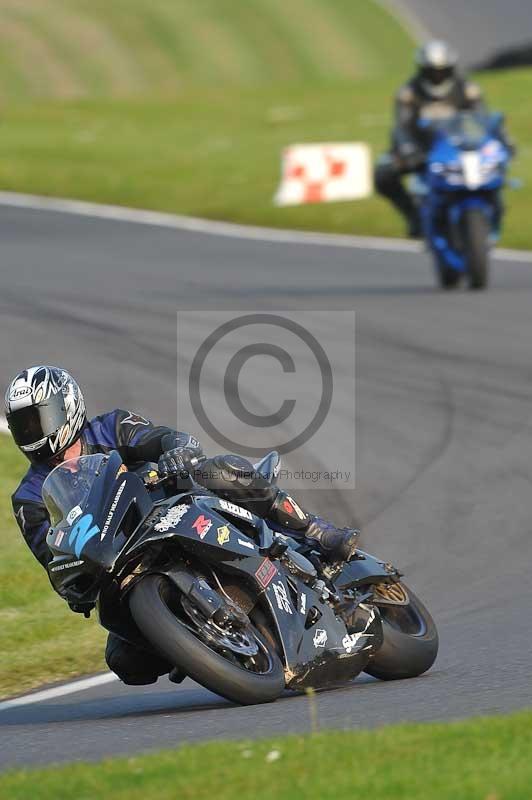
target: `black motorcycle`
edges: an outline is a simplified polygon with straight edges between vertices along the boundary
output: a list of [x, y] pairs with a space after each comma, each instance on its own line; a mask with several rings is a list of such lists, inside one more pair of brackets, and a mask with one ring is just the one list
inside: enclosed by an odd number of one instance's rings
[[[89, 614], [96, 603], [103, 628], [162, 657], [208, 689], [242, 705], [272, 701], [286, 689], [321, 688], [344, 684], [363, 671], [385, 680], [417, 676], [429, 669], [437, 655], [438, 635], [430, 614], [410, 589], [400, 581], [401, 574], [391, 565], [359, 550], [351, 562], [336, 566], [323, 564], [313, 547], [272, 531], [264, 520], [230, 501], [211, 495], [190, 479], [175, 487], [171, 498], [152, 464], [136, 472], [127, 470], [117, 452], [85, 456], [65, 462], [49, 473], [42, 490], [52, 527], [46, 540], [53, 556], [48, 568], [53, 587], [66, 601]], [[278, 455], [272, 452], [255, 467], [267, 477], [275, 474]]]

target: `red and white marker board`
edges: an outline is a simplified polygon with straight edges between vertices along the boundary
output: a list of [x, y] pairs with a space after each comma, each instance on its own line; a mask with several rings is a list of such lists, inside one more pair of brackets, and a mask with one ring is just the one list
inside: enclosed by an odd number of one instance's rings
[[274, 203], [279, 206], [361, 199], [369, 196], [372, 192], [372, 167], [370, 147], [366, 144], [361, 142], [346, 143], [298, 144], [289, 146], [283, 151], [281, 184], [274, 198]]

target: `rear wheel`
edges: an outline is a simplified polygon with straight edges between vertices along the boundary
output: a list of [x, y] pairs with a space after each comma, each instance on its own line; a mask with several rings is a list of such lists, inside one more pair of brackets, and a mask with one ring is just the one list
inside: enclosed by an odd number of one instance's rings
[[488, 221], [484, 213], [479, 209], [469, 209], [464, 212], [462, 223], [464, 256], [467, 264], [470, 290], [481, 290], [487, 286], [488, 278]]
[[195, 680], [210, 690], [240, 704], [253, 704], [274, 701], [286, 688], [283, 667], [272, 644], [251, 622], [244, 626], [222, 626], [205, 618], [189, 599], [180, 595], [168, 578], [158, 575], [147, 575], [132, 588], [129, 602], [132, 615], [139, 629], [156, 650], [172, 664], [183, 669]]
[[435, 624], [429, 612], [413, 592], [401, 583], [396, 583], [388, 587], [384, 586], [376, 587], [375, 603], [378, 607], [381, 615], [383, 631], [383, 643], [364, 671], [373, 676], [383, 680], [392, 680], [416, 677], [429, 669], [435, 661], [438, 650], [438, 636]]

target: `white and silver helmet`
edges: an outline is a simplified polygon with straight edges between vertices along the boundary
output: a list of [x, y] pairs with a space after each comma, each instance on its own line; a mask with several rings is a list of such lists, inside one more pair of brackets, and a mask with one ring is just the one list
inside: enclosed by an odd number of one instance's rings
[[11, 381], [5, 395], [5, 406], [7, 422], [14, 440], [17, 445], [32, 463], [45, 463], [55, 458], [75, 443], [79, 437], [86, 421], [85, 403], [79, 386], [69, 373], [62, 369], [53, 366], [39, 365], [22, 371]]
[[437, 40], [431, 40], [417, 50], [416, 55], [416, 62], [418, 69], [418, 78], [423, 89], [430, 97], [437, 99], [446, 95], [450, 90], [456, 78], [456, 68], [458, 61], [458, 55], [445, 41]]

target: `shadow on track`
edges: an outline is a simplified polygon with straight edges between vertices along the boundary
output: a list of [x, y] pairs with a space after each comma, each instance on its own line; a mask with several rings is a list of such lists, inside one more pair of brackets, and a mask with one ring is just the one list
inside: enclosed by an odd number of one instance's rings
[[[198, 712], [225, 711], [242, 707], [194, 684], [190, 689], [172, 689], [161, 691], [136, 692], [109, 697], [102, 697], [81, 701], [58, 703], [46, 703], [45, 701], [0, 712], [0, 728], [9, 726], [34, 725], [38, 726], [42, 724], [121, 719], [150, 716], [167, 715], [179, 715]], [[354, 683], [321, 691], [320, 694], [352, 688], [357, 685], [381, 683], [368, 675], [360, 675]], [[303, 692], [287, 692], [275, 702], [285, 704], [291, 700], [307, 700]]]
[[65, 703], [51, 703], [41, 702], [33, 705], [10, 709], [0, 713], [0, 727], [14, 725], [39, 725], [49, 723], [76, 722], [102, 719], [117, 719], [129, 717], [175, 713], [179, 714], [192, 712], [225, 709], [233, 705], [224, 699], [199, 687], [189, 690], [134, 693]]

